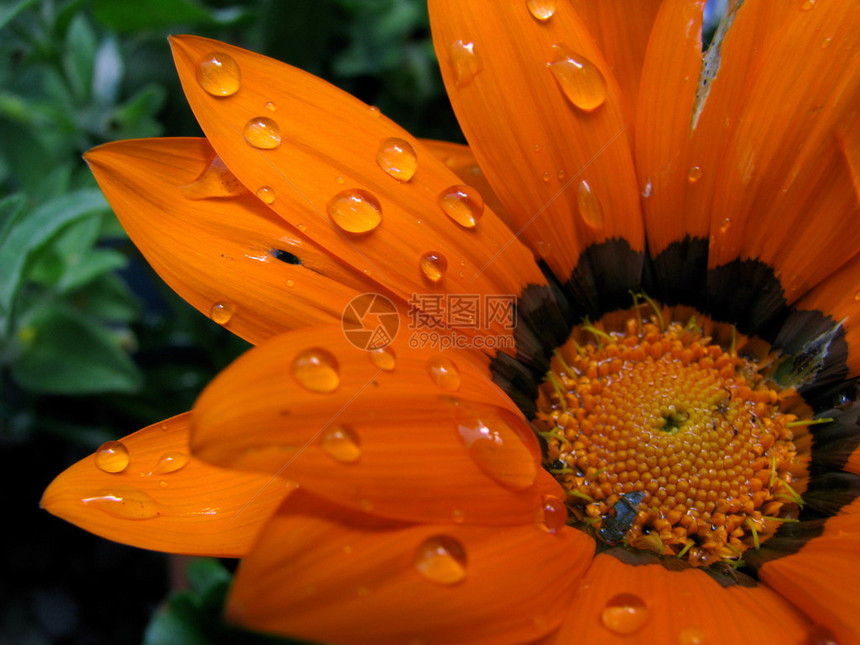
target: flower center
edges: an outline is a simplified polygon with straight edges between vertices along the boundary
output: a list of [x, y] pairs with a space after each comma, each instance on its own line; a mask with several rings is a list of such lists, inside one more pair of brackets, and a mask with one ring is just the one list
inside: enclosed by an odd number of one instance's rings
[[740, 562], [745, 549], [756, 548], [785, 521], [792, 521], [801, 500], [791, 485], [796, 453], [791, 428], [796, 416], [780, 412], [781, 392], [767, 381], [757, 360], [743, 357], [714, 343], [696, 325], [660, 324], [629, 318], [624, 324], [625, 331], [608, 333], [589, 325], [580, 326], [556, 355], [539, 395], [537, 424], [547, 440], [551, 471], [567, 491], [570, 514], [580, 525], [589, 526], [600, 540], [679, 557], [701, 567], [722, 560]]

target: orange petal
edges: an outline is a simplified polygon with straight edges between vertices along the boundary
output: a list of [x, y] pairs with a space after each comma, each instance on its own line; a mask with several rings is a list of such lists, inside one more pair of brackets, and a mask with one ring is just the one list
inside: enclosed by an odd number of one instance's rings
[[860, 642], [860, 597], [857, 593], [857, 582], [860, 577], [860, 499], [841, 510], [838, 515], [827, 519], [822, 534], [810, 540], [796, 553], [767, 562], [759, 570], [759, 577], [832, 633], [832, 640], [844, 645], [855, 645]]
[[703, 570], [691, 568], [673, 572], [659, 563], [628, 565], [607, 552], [597, 556], [580, 585], [568, 615], [556, 639], [558, 644], [575, 642], [625, 645], [630, 642], [695, 644], [700, 643], [754, 643], [780, 645], [805, 643], [810, 628], [808, 620], [789, 603], [763, 585], [748, 587], [738, 584], [723, 586]]
[[104, 145], [87, 153], [86, 158], [101, 187], [133, 241], [166, 283], [196, 308], [254, 344], [288, 329], [339, 320], [345, 306], [353, 297], [372, 287], [373, 283], [356, 275], [275, 215], [262, 202], [247, 191], [216, 157], [206, 140], [189, 138], [126, 141]]
[[[561, 4], [549, 20], [538, 20], [530, 13], [527, 2], [434, 0], [429, 6], [435, 46], [450, 99], [470, 146], [486, 176], [515, 223], [515, 230], [543, 257], [562, 282], [569, 278], [583, 251], [591, 244], [615, 238], [626, 240], [635, 252], [644, 248], [638, 190], [628, 141], [630, 124], [625, 118], [626, 108], [614, 76], [584, 24], [570, 7]], [[593, 269], [598, 286], [620, 273], [638, 284], [638, 266], [630, 267], [627, 258], [616, 257]], [[620, 287], [624, 294], [633, 284]]]
[[[455, 189], [451, 200], [458, 222], [443, 211], [438, 198], [462, 181], [404, 130], [363, 103], [310, 74], [252, 52], [200, 37], [182, 36], [171, 39], [178, 72], [191, 107], [213, 147], [242, 183], [254, 191], [265, 185], [273, 190], [272, 210], [357, 271], [366, 273], [407, 302], [414, 293], [519, 294], [526, 284], [546, 284], [530, 253], [486, 207], [478, 221], [480, 196], [463, 201]], [[242, 76], [238, 91], [230, 96], [212, 96], [197, 81], [198, 66], [215, 52], [233, 58]], [[433, 252], [446, 267], [437, 272], [422, 270], [422, 256]], [[402, 152], [379, 153], [393, 137]]]
[[[540, 451], [534, 434], [512, 402], [487, 377], [486, 367], [466, 352], [412, 349], [405, 340], [381, 351], [394, 354], [373, 354], [353, 346], [338, 327], [289, 332], [245, 354], [215, 379], [200, 397], [194, 409], [192, 437], [193, 454], [217, 465], [282, 474], [314, 493], [353, 508], [367, 510], [381, 516], [417, 521], [505, 524], [530, 522], [544, 495], [562, 495], [558, 483], [540, 467]], [[314, 355], [321, 366], [315, 370], [306, 366]]]
[[345, 513], [332, 505], [298, 493], [280, 509], [238, 571], [229, 601], [228, 618], [246, 627], [296, 637], [339, 643], [490, 643], [500, 645], [527, 642], [557, 625], [579, 579], [593, 555], [594, 542], [582, 533], [566, 527], [554, 535], [529, 524], [501, 529], [475, 526], [381, 525], [357, 513]]
[[[135, 432], [120, 441], [128, 453], [128, 463], [120, 472], [109, 472], [98, 467], [99, 453], [83, 459], [60, 474], [45, 491], [40, 504], [51, 513], [102, 537], [134, 546], [166, 552], [205, 556], [242, 557], [248, 552], [260, 529], [289, 491], [283, 481], [269, 486], [271, 477], [250, 473], [232, 472], [211, 466], [189, 455], [189, 412]], [[106, 467], [114, 471], [123, 465], [121, 448], [112, 452]]]

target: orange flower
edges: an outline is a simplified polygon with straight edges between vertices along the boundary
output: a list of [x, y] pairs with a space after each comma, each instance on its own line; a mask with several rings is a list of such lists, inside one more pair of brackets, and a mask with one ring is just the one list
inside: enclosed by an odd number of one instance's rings
[[[860, 460], [856, 380], [860, 371], [858, 55], [860, 16], [853, 1], [736, 2], [704, 57], [700, 39], [703, 1], [432, 1], [434, 40], [451, 100], [471, 147], [416, 140], [378, 112], [300, 70], [228, 45], [188, 35], [171, 41], [184, 90], [207, 138], [122, 141], [90, 151], [87, 160], [127, 231], [162, 277], [199, 310], [257, 346], [215, 379], [190, 412], [107, 445], [57, 478], [42, 499], [46, 509], [104, 537], [160, 551], [242, 557], [229, 601], [228, 618], [249, 628], [337, 643], [719, 643], [860, 643]], [[369, 310], [390, 336], [396, 314], [403, 329], [388, 346], [365, 325]]]

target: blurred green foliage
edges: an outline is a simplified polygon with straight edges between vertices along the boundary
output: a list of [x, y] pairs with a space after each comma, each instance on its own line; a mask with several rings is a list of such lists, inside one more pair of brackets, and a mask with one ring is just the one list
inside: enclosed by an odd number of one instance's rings
[[[311, 71], [374, 105], [419, 136], [457, 140], [460, 136], [436, 67], [424, 0], [0, 0], [0, 452], [14, 462], [15, 450], [38, 454], [61, 445], [65, 465], [105, 441], [189, 408], [206, 382], [247, 346], [179, 300], [152, 273], [118, 225], [81, 157], [86, 150], [107, 141], [139, 137], [200, 135], [176, 80], [166, 36], [172, 33], [197, 33], [253, 49]], [[227, 643], [229, 633], [192, 625], [216, 622], [230, 575], [222, 569], [208, 584], [201, 583], [171, 600], [146, 633], [146, 643]], [[33, 483], [33, 508], [46, 481]], [[5, 618], [0, 610], [0, 641]]]

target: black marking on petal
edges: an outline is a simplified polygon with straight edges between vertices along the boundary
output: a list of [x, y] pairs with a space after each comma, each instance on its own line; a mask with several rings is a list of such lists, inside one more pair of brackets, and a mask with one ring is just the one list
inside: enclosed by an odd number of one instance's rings
[[852, 402], [845, 405], [820, 413], [820, 417], [834, 419], [829, 423], [810, 426], [810, 431], [813, 437], [812, 452], [812, 461], [810, 465], [810, 473], [812, 477], [831, 471], [841, 471], [844, 467], [852, 453], [860, 446], [860, 403]]
[[804, 515], [812, 520], [816, 516], [824, 518], [837, 514], [841, 508], [853, 502], [860, 494], [860, 476], [844, 472], [829, 472], [811, 478], [807, 489], [802, 496], [805, 504]]
[[[568, 294], [575, 313], [581, 312], [578, 317], [588, 316], [596, 320], [607, 312], [631, 307], [630, 292], [639, 290], [642, 284], [644, 254], [633, 250], [626, 239], [612, 239], [590, 246], [583, 251], [574, 270], [564, 286]], [[574, 325], [580, 320], [568, 321]]]
[[272, 257], [288, 264], [295, 265], [301, 265], [302, 261], [299, 257], [289, 252], [279, 249], [273, 249], [271, 252]]
[[[678, 572], [693, 568], [689, 563], [672, 556], [664, 557], [648, 551], [619, 546], [603, 549], [599, 549], [602, 543], [598, 542], [598, 551], [612, 556], [625, 564], [632, 566], [660, 565], [669, 571]], [[727, 563], [717, 563], [708, 567], [699, 568], [723, 587], [728, 587], [737, 585], [745, 587], [755, 587], [759, 584], [755, 579], [746, 574], [735, 569]]]
[[768, 561], [796, 553], [811, 540], [818, 537], [823, 533], [826, 521], [822, 518], [812, 520], [791, 523], [787, 522], [782, 524], [773, 536], [763, 543], [760, 549], [749, 549], [743, 553], [746, 564], [756, 571]]
[[643, 285], [645, 292], [668, 306], [683, 304], [704, 311], [706, 291], [702, 288], [706, 281], [708, 253], [708, 243], [706, 239], [686, 237], [682, 240], [671, 243], [647, 265], [647, 270]]
[[492, 360], [490, 364], [490, 370], [493, 382], [503, 389], [528, 419], [535, 419], [537, 411], [536, 403], [538, 387], [543, 378], [543, 374], [538, 376], [519, 360], [507, 354], [500, 352]]

